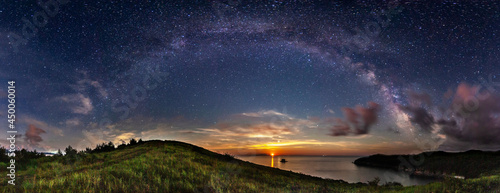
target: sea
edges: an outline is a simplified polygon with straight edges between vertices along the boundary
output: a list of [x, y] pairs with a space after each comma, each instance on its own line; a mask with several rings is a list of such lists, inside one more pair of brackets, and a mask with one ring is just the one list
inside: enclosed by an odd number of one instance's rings
[[[362, 166], [358, 166], [353, 163], [358, 157], [330, 156], [250, 156], [235, 156], [239, 159], [257, 164], [305, 174], [325, 178], [341, 180], [351, 183], [361, 182], [366, 183], [378, 177], [381, 179], [380, 184], [388, 182], [400, 182], [403, 186], [422, 185], [437, 181], [440, 179], [417, 176], [412, 176], [406, 173], [387, 169], [368, 167]], [[287, 162], [283, 163], [279, 161], [284, 158]]]

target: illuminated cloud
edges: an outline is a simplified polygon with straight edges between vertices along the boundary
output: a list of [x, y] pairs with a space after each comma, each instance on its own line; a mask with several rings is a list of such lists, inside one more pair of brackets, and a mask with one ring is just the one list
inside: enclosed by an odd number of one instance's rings
[[450, 116], [439, 120], [437, 122], [441, 127], [442, 131], [446, 136], [451, 137], [460, 141], [482, 144], [500, 144], [500, 95], [497, 93], [492, 93], [488, 91], [480, 92], [480, 86], [470, 86], [466, 84], [460, 84], [458, 87], [451, 105], [447, 112], [450, 112]]
[[282, 125], [270, 123], [256, 124], [236, 124], [228, 125], [223, 123], [221, 124], [217, 124], [210, 128], [203, 128], [199, 130], [212, 136], [219, 137], [237, 137], [260, 138], [272, 138], [285, 135], [290, 135], [295, 134], [298, 132], [297, 128], [289, 127]]
[[358, 119], [360, 115], [354, 109], [345, 107], [341, 109], [342, 110], [347, 121], [354, 125], [356, 128], [359, 122]]
[[361, 146], [362, 144], [358, 142], [343, 141], [333, 142], [327, 142], [315, 140], [288, 140], [281, 142], [277, 143], [277, 142], [273, 143], [259, 144], [249, 146], [249, 148], [258, 149], [269, 149], [279, 147], [289, 147], [300, 146], [309, 145], [307, 146], [314, 145], [327, 145], [331, 147], [346, 147]]
[[358, 135], [367, 134], [371, 126], [376, 123], [377, 119], [377, 113], [379, 109], [379, 105], [374, 102], [369, 102], [367, 107], [357, 106], [355, 109], [351, 108], [341, 108], [344, 114], [345, 120], [339, 119], [334, 119], [336, 123], [331, 130], [332, 131], [331, 136], [342, 136], [351, 134]]
[[40, 135], [44, 133], [46, 133], [45, 130], [39, 128], [35, 126], [30, 124], [29, 126], [28, 124], [28, 129], [24, 135], [25, 139], [28, 143], [28, 144], [36, 146], [37, 145], [44, 140], [42, 138]]
[[[472, 86], [463, 83], [457, 86], [455, 94], [451, 94], [450, 90], [447, 91], [444, 98], [449, 99], [453, 97], [450, 104], [444, 104], [446, 107], [440, 112], [440, 116], [430, 112], [423, 107], [425, 104], [429, 108], [433, 108], [430, 96], [425, 93], [418, 94], [410, 92], [409, 94], [410, 106], [406, 106], [398, 105], [398, 108], [403, 111], [401, 116], [406, 116], [406, 119], [415, 124], [421, 129], [419, 133], [422, 134], [426, 133], [431, 135], [430, 138], [434, 137], [444, 140], [440, 143], [440, 149], [448, 150], [452, 150], [454, 145], [456, 149], [466, 150], [467, 145], [470, 148], [476, 147], [484, 149], [484, 145], [488, 144], [493, 145], [500, 145], [500, 94], [487, 91], [480, 92], [480, 86]], [[411, 128], [408, 124], [399, 128]]]
[[286, 114], [272, 110], [264, 110], [266, 111], [253, 112], [245, 113], [241, 113], [241, 115], [251, 117], [261, 117], [259, 118], [266, 117], [270, 117], [274, 116], [289, 119], [293, 118], [292, 117]]
[[197, 132], [205, 133], [212, 136], [223, 137], [237, 137], [260, 138], [274, 138], [286, 135], [293, 135], [301, 132], [302, 129], [307, 128], [313, 128], [318, 126], [313, 120], [293, 118], [292, 116], [272, 110], [267, 110], [265, 111], [243, 113], [232, 116], [227, 120], [223, 120], [207, 128], [201, 128], [196, 131]]
[[379, 104], [378, 104], [374, 102], [368, 102], [368, 106], [369, 107], [365, 108], [361, 106], [357, 106], [356, 109], [360, 115], [362, 122], [363, 120], [364, 125], [360, 128], [357, 129], [356, 134], [364, 134], [368, 133], [370, 127], [377, 122], [377, 113], [380, 108]]
[[59, 137], [65, 136], [64, 135], [64, 133], [62, 129], [56, 126], [52, 125], [49, 124], [45, 122], [25, 115], [21, 117], [23, 118], [18, 119], [18, 122], [23, 124], [32, 125], [36, 125], [37, 127], [44, 128], [44, 130], [50, 134], [50, 136]]
[[336, 123], [333, 127], [331, 135], [334, 136], [344, 136], [349, 134], [350, 132], [351, 134], [351, 128], [348, 124], [348, 123], [339, 118], [337, 118]]
[[124, 142], [127, 143], [133, 138], [137, 138], [135, 134], [130, 132], [126, 132], [128, 133], [123, 133], [117, 136], [112, 140], [111, 141], [116, 145], [118, 145]]

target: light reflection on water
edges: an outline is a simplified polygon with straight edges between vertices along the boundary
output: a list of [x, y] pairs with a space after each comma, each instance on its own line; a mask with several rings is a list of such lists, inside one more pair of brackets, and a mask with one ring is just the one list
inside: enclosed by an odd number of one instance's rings
[[[403, 184], [404, 186], [425, 184], [436, 181], [435, 179], [420, 177], [412, 177], [407, 174], [391, 170], [367, 167], [357, 166], [352, 163], [357, 157], [311, 156], [236, 156], [240, 159], [262, 165], [278, 168], [285, 170], [289, 170], [323, 178], [340, 179], [351, 183], [362, 182], [366, 183], [368, 181], [372, 180], [376, 177], [380, 178], [382, 183], [394, 181]], [[289, 162], [282, 163], [278, 160], [285, 159]]]

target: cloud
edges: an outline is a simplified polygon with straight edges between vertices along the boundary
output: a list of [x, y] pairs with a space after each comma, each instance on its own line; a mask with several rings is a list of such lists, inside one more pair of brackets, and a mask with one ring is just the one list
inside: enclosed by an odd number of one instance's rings
[[37, 119], [25, 114], [20, 114], [16, 120], [17, 125], [26, 129], [23, 134], [17, 134], [17, 137], [25, 140], [20, 140], [18, 145], [21, 148], [32, 149], [36, 149], [39, 151], [50, 151], [57, 150], [57, 148], [61, 148], [65, 147], [69, 144], [74, 144], [76, 137], [72, 136], [62, 137], [65, 136], [63, 130], [65, 128], [60, 128], [54, 125], [49, 124], [46, 122]]
[[149, 117], [135, 116], [112, 124], [104, 128], [99, 128], [97, 123], [89, 124], [86, 130], [82, 130], [83, 138], [76, 147], [79, 148], [92, 147], [99, 143], [110, 141], [116, 144], [126, 141], [133, 137], [145, 140], [156, 139], [164, 139], [185, 141], [191, 143], [213, 149], [222, 148], [234, 148], [252, 144], [272, 142], [296, 137], [304, 129], [316, 128], [318, 124], [311, 120], [295, 118], [285, 113], [282, 113], [270, 110], [255, 112], [249, 112], [231, 115], [215, 123], [207, 123], [190, 120], [181, 116], [165, 119], [154, 119]]
[[261, 118], [266, 117], [270, 117], [274, 116], [287, 119], [291, 119], [292, 117], [286, 114], [272, 110], [262, 110], [264, 111], [255, 112], [243, 113], [239, 114], [243, 116], [253, 117], [257, 117]]
[[470, 143], [466, 142], [453, 138], [448, 138], [444, 143], [439, 146], [439, 150], [444, 151], [460, 151], [475, 150], [496, 151], [500, 148], [500, 144], [486, 144]]
[[374, 102], [369, 102], [368, 104], [368, 108], [366, 108], [359, 106], [356, 109], [361, 116], [362, 120], [363, 120], [364, 124], [362, 128], [357, 130], [357, 134], [364, 134], [368, 133], [368, 130], [370, 126], [377, 122], [377, 112], [379, 109], [379, 104], [378, 104]]
[[28, 127], [28, 129], [24, 135], [25, 139], [28, 143], [28, 144], [36, 146], [38, 143], [43, 141], [42, 137], [40, 136], [42, 133], [46, 133], [45, 130], [39, 128], [31, 124]]
[[337, 124], [333, 126], [331, 135], [334, 136], [343, 136], [348, 135], [351, 131], [351, 129], [347, 122], [346, 122], [339, 118], [337, 118], [336, 122]]
[[78, 94], [65, 95], [57, 98], [58, 99], [69, 104], [68, 107], [71, 112], [77, 114], [81, 114], [86, 115], [90, 113], [93, 109], [93, 107], [92, 102], [90, 98], [86, 97], [82, 94]]
[[422, 130], [427, 132], [431, 132], [434, 128], [432, 127], [435, 123], [434, 117], [425, 109], [421, 107], [404, 106], [400, 105], [399, 104], [399, 109], [404, 110], [402, 111], [408, 112], [412, 115], [413, 115], [410, 119], [411, 122], [416, 124], [419, 125]]
[[284, 125], [268, 123], [256, 124], [229, 124], [224, 123], [218, 124], [213, 126], [209, 128], [201, 128], [200, 131], [216, 137], [235, 137], [258, 138], [273, 138], [278, 137], [284, 135], [289, 135], [294, 134], [298, 132], [296, 128], [291, 128]]
[[108, 96], [108, 93], [106, 89], [96, 80], [92, 80], [88, 78], [87, 72], [83, 72], [85, 71], [81, 72], [85, 78], [82, 79], [77, 81], [75, 86], [75, 84], [70, 85], [74, 90], [80, 93], [85, 92], [86, 92], [91, 89], [94, 88], [97, 93], [99, 94], [98, 96], [102, 98], [104, 98]]
[[415, 107], [420, 106], [423, 104], [430, 106], [432, 105], [432, 100], [430, 95], [426, 93], [418, 93], [410, 90], [408, 93], [409, 100], [410, 106], [414, 106]]
[[22, 116], [22, 118], [18, 120], [21, 124], [22, 123], [30, 125], [35, 125], [39, 127], [44, 128], [44, 130], [54, 135], [51, 136], [58, 136], [56, 137], [63, 136], [64, 136], [64, 133], [62, 129], [55, 126], [50, 125], [47, 123], [43, 121], [38, 120], [34, 118], [26, 116]]
[[355, 125], [356, 127], [359, 122], [358, 123], [358, 118], [360, 115], [356, 112], [357, 111], [351, 108], [344, 107], [343, 109], [342, 107], [342, 110], [346, 119], [347, 119], [347, 121]]
[[81, 124], [81, 122], [79, 118], [73, 118], [69, 119], [64, 122], [66, 126], [77, 126]]
[[194, 139], [196, 140], [198, 136], [189, 136], [189, 138], [183, 138], [190, 133], [185, 133], [185, 131], [193, 130], [200, 127], [200, 122], [193, 120], [189, 120], [181, 116], [169, 118], [155, 118], [142, 116], [138, 115], [122, 120], [110, 124], [105, 127], [99, 125], [98, 122], [90, 122], [82, 131], [82, 137], [75, 147], [78, 148], [93, 147], [97, 144], [110, 141], [116, 144], [121, 144], [121, 142], [131, 138], [141, 138], [144, 140], [151, 140], [155, 139], [166, 140], [164, 139], [173, 140], [177, 140], [189, 142], [189, 140]]
[[373, 102], [369, 102], [367, 108], [358, 105], [355, 109], [346, 107], [342, 108], [343, 113], [346, 120], [343, 120], [339, 118], [333, 119], [336, 124], [332, 127], [331, 132], [332, 130], [331, 136], [343, 136], [351, 134], [358, 135], [367, 134], [371, 126], [376, 123], [377, 119], [377, 113], [379, 109], [379, 104]]
[[276, 138], [285, 135], [290, 135], [299, 133], [302, 129], [318, 127], [315, 119], [298, 119], [286, 114], [271, 110], [267, 110], [265, 111], [243, 113], [234, 115], [225, 120], [223, 120], [207, 128], [200, 128], [194, 133], [205, 133], [210, 135], [220, 137], [234, 137], [257, 138]]
[[120, 144], [120, 142], [127, 142], [131, 139], [137, 136], [133, 133], [129, 132], [125, 133], [123, 133], [115, 137], [114, 142], [113, 140], [114, 144]]
[[[487, 144], [496, 145], [500, 145], [500, 94], [487, 90], [481, 92], [481, 86], [473, 86], [463, 83], [457, 86], [456, 92], [448, 90], [443, 98], [449, 103], [442, 104], [440, 115], [430, 113], [427, 109], [433, 109], [431, 97], [425, 93], [420, 94], [409, 92], [410, 106], [398, 105], [398, 109], [412, 116], [408, 119], [413, 123], [417, 124], [425, 133], [430, 134], [445, 140], [439, 148], [445, 150], [452, 150], [454, 145], [457, 149], [466, 150], [466, 146], [482, 148]], [[426, 104], [429, 108], [424, 108], [422, 104]], [[451, 102], [447, 99], [452, 99]]]
[[212, 149], [232, 151], [240, 150], [245, 151], [251, 146], [256, 144], [279, 143], [284, 141], [293, 140], [308, 139], [308, 135], [312, 134], [317, 131], [321, 126], [321, 120], [315, 117], [301, 118], [294, 117], [284, 112], [279, 112], [272, 110], [265, 110], [256, 112], [248, 112], [231, 115], [220, 120], [214, 124], [189, 130], [178, 131], [178, 133], [186, 137], [195, 144], [203, 146]]
[[464, 142], [469, 142], [479, 144], [500, 144], [500, 96], [496, 93], [486, 92], [480, 92], [480, 86], [470, 86], [466, 84], [460, 84], [458, 87], [452, 102], [448, 110], [449, 116], [438, 120], [437, 124], [441, 126], [441, 130], [445, 135]]
[[418, 93], [409, 89], [408, 94], [408, 107], [400, 104], [396, 104], [399, 110], [408, 113], [408, 116], [412, 116], [409, 119], [410, 122], [418, 125], [421, 130], [427, 132], [433, 132], [433, 126], [435, 122], [434, 116], [430, 113], [423, 107], [432, 108], [432, 100], [430, 95], [426, 93]]

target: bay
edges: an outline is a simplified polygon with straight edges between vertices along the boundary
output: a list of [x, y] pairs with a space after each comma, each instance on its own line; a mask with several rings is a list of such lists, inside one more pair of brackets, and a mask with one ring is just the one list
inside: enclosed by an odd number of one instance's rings
[[[403, 186], [422, 185], [437, 181], [439, 179], [415, 176], [411, 176], [405, 173], [387, 169], [358, 166], [352, 163], [359, 157], [329, 156], [259, 156], [237, 156], [239, 159], [257, 164], [305, 174], [325, 178], [343, 180], [350, 183], [354, 183], [361, 182], [366, 183], [378, 176], [382, 181], [378, 185], [388, 182], [400, 182]], [[288, 162], [283, 163], [279, 161], [285, 158]]]

